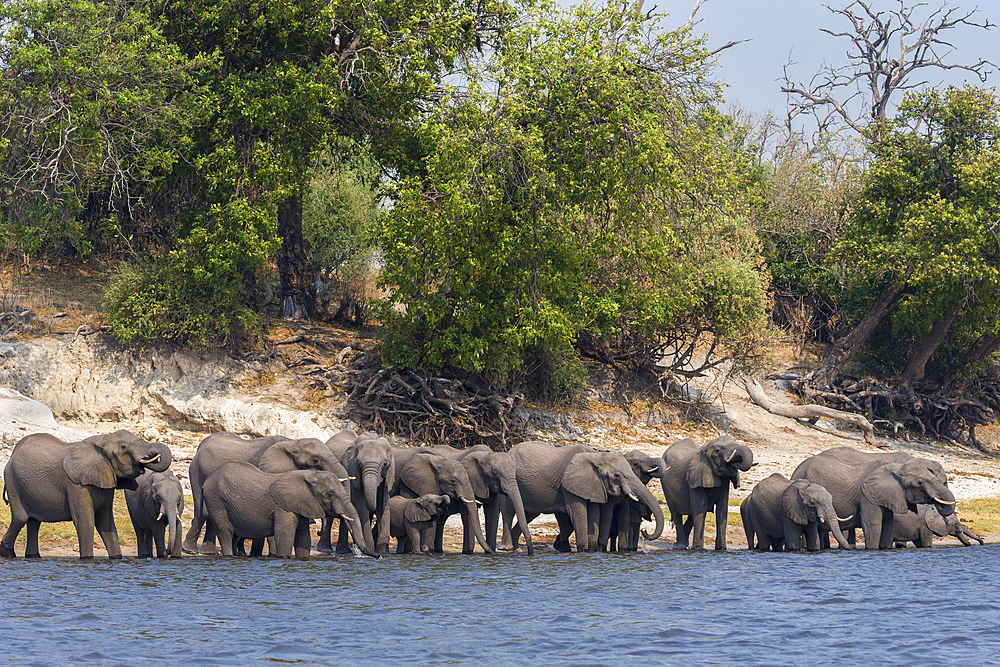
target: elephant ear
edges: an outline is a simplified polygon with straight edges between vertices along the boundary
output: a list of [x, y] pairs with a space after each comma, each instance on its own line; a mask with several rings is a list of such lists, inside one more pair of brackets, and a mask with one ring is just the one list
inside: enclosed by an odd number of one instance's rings
[[799, 525], [807, 525], [809, 521], [805, 505], [803, 501], [796, 485], [789, 485], [782, 494], [781, 501], [781, 507], [785, 514], [795, 523]]
[[423, 506], [420, 499], [413, 499], [405, 505], [403, 514], [405, 519], [412, 523], [417, 523], [430, 521], [431, 515]]
[[350, 483], [351, 487], [356, 490], [361, 488], [363, 475], [361, 467], [358, 462], [359, 442], [356, 441], [349, 446], [345, 453], [343, 464], [348, 475], [351, 478]]
[[477, 498], [488, 498], [490, 494], [489, 488], [486, 482], [481, 460], [478, 455], [474, 454], [465, 458], [469, 462], [467, 469], [474, 493]]
[[261, 456], [257, 466], [261, 471], [272, 473], [282, 473], [291, 471], [297, 468], [294, 461], [290, 455], [288, 449], [295, 447], [294, 441], [285, 441], [275, 444], [267, 448]]
[[695, 488], [714, 488], [720, 486], [721, 480], [715, 472], [709, 456], [710, 452], [707, 445], [703, 447], [691, 458], [687, 473], [687, 481], [690, 487]]
[[70, 446], [68, 451], [63, 458], [63, 468], [70, 480], [76, 484], [108, 489], [116, 488], [118, 481], [110, 462], [101, 449], [91, 442], [86, 440]]
[[946, 520], [934, 506], [927, 506], [924, 516], [924, 523], [934, 534], [940, 537], [944, 537], [951, 534], [951, 530]]
[[564, 472], [562, 480], [562, 487], [568, 491], [591, 502], [600, 503], [607, 503], [607, 492], [604, 484], [589, 453], [583, 452], [573, 456]]
[[869, 501], [898, 514], [905, 514], [909, 509], [904, 489], [895, 473], [899, 470], [899, 464], [888, 464], [879, 467], [869, 473], [862, 482], [861, 489], [863, 496]]
[[295, 471], [280, 475], [277, 480], [272, 483], [269, 490], [272, 497], [283, 510], [312, 519], [322, 519], [325, 515], [324, 509], [316, 499], [310, 481], [315, 472], [311, 471]]
[[438, 492], [437, 471], [441, 462], [440, 457], [435, 454], [419, 453], [413, 455], [402, 470], [400, 476], [401, 481], [413, 492], [419, 496]]

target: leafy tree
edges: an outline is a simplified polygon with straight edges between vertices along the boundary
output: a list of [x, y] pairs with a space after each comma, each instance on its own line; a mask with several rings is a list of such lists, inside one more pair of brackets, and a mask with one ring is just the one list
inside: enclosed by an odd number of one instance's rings
[[[874, 302], [846, 342], [840, 340], [834, 352], [840, 364], [858, 353], [873, 335], [875, 344], [895, 351], [890, 360], [897, 370], [896, 385], [907, 386], [923, 379], [932, 356], [944, 346], [953, 361], [939, 363], [946, 377], [963, 371], [963, 362], [983, 361], [1000, 347], [996, 310], [1000, 293], [1000, 195], [1000, 102], [995, 94], [972, 86], [907, 95], [898, 116], [881, 131], [871, 147], [872, 161], [851, 214], [852, 220], [839, 239], [835, 252], [858, 286], [863, 286]], [[828, 364], [820, 369], [829, 381], [840, 365], [834, 365]]]
[[507, 36], [507, 48], [492, 54], [485, 68], [473, 76], [467, 94], [454, 97], [427, 123], [426, 140], [433, 148], [425, 161], [425, 171], [402, 179], [394, 193], [395, 206], [382, 217], [378, 236], [386, 264], [381, 285], [391, 292], [380, 311], [388, 333], [388, 351], [394, 360], [407, 366], [481, 373], [495, 380], [511, 379], [540, 367], [544, 385], [556, 396], [572, 385], [580, 349], [611, 362], [644, 362], [666, 354], [678, 370], [690, 367], [695, 348], [709, 353], [693, 366], [703, 368], [719, 362], [716, 344], [749, 340], [748, 333], [763, 326], [766, 284], [753, 231], [744, 220], [759, 193], [760, 174], [754, 169], [739, 127], [715, 108], [717, 89], [707, 81], [707, 53], [683, 31], [668, 31], [641, 16], [583, 5], [565, 15], [544, 4]]

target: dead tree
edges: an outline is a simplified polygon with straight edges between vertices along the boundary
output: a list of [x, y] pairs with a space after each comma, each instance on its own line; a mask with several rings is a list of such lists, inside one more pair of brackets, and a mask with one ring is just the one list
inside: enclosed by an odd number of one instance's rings
[[788, 96], [789, 122], [802, 114], [814, 116], [821, 130], [833, 127], [839, 121], [863, 135], [872, 122], [884, 120], [895, 92], [926, 86], [925, 69], [962, 70], [973, 73], [984, 83], [997, 64], [982, 58], [971, 64], [947, 62], [954, 47], [944, 38], [947, 31], [964, 26], [989, 30], [996, 26], [987, 19], [974, 19], [979, 10], [963, 11], [956, 7], [941, 6], [922, 21], [914, 17], [915, 11], [928, 3], [918, 2], [909, 5], [900, 0], [898, 10], [874, 11], [872, 0], [855, 0], [842, 9], [829, 8], [832, 13], [847, 20], [852, 25], [849, 30], [837, 31], [821, 27], [821, 32], [850, 41], [847, 64], [825, 66], [806, 84], [792, 81], [786, 64], [782, 91]]

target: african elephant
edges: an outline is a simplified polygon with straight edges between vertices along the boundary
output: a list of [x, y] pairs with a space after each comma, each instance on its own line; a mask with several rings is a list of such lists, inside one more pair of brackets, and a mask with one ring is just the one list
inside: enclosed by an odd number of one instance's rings
[[830, 527], [842, 549], [853, 548], [840, 530], [838, 521], [848, 521], [851, 517], [841, 518], [836, 516], [831, 495], [824, 487], [806, 480], [789, 480], [776, 472], [758, 483], [741, 505], [740, 509], [749, 549], [755, 548], [759, 551], [775, 550], [799, 551], [803, 546], [802, 538], [805, 534], [805, 548], [809, 551], [817, 551], [820, 547], [818, 531], [820, 525], [825, 524]]
[[[640, 503], [625, 497], [614, 509], [610, 533], [610, 541], [608, 549], [612, 551], [634, 551], [638, 550], [641, 523], [643, 519], [653, 518]], [[665, 464], [662, 458], [648, 455], [638, 450], [632, 450], [624, 455], [631, 466], [633, 472], [643, 484], [647, 484], [653, 479], [661, 479], [666, 470]]]
[[430, 549], [429, 531], [435, 527], [435, 520], [446, 512], [452, 501], [447, 495], [426, 494], [417, 498], [408, 498], [401, 496], [392, 496], [389, 501], [390, 511], [389, 515], [391, 523], [390, 535], [397, 540], [396, 554], [412, 552], [427, 553]]
[[[136, 479], [137, 489], [125, 491], [125, 498], [131, 521], [137, 537], [138, 556], [146, 558], [153, 556], [153, 544], [155, 543], [157, 558], [180, 557], [182, 552], [181, 516], [184, 504], [184, 495], [180, 480], [171, 472], [147, 472]], [[164, 542], [165, 531], [170, 537]]]
[[845, 448], [835, 448], [808, 458], [799, 465], [792, 475], [792, 479], [805, 479], [823, 485], [833, 496], [835, 510], [839, 516], [853, 516], [851, 522], [841, 522], [840, 529], [852, 531], [859, 526], [864, 532], [866, 549], [892, 549], [895, 526], [895, 514], [905, 514], [920, 504], [933, 504], [943, 517], [953, 514], [956, 500], [947, 485], [943, 469], [935, 462], [898, 453], [888, 455], [844, 452]]
[[43, 433], [28, 435], [16, 443], [4, 472], [4, 499], [10, 505], [11, 523], [0, 542], [0, 556], [13, 558], [15, 542], [21, 529], [28, 524], [26, 557], [38, 557], [38, 531], [41, 522], [73, 521], [76, 527], [81, 558], [93, 558], [93, 542], [95, 526], [100, 535], [110, 558], [122, 558], [112, 508], [115, 488], [136, 489], [135, 478], [147, 470], [161, 472], [168, 469], [172, 460], [170, 449], [164, 444], [147, 442], [124, 429], [111, 434], [93, 436], [79, 442], [65, 443], [52, 435]]
[[[663, 527], [663, 514], [655, 497], [633, 472], [622, 454], [596, 451], [586, 446], [557, 447], [540, 441], [529, 441], [517, 444], [510, 450], [515, 462], [517, 480], [528, 522], [543, 513], [554, 513], [560, 524], [560, 534], [555, 545], [556, 550], [569, 551], [568, 534], [574, 531], [578, 551], [598, 551], [610, 532], [611, 509], [625, 497], [644, 504], [656, 520], [656, 530], [647, 539], [658, 539]], [[517, 545], [522, 527], [519, 522], [512, 530], [513, 545]]]
[[896, 514], [895, 519], [894, 541], [895, 547], [904, 547], [909, 542], [913, 542], [916, 547], [926, 547], [933, 546], [933, 536], [944, 537], [950, 535], [958, 538], [964, 546], [970, 546], [969, 536], [983, 545], [984, 541], [981, 537], [962, 523], [956, 511], [944, 518], [933, 505], [920, 504], [917, 508], [917, 512], [910, 511], [905, 514]]
[[412, 448], [392, 447], [393, 455], [396, 465], [397, 482], [393, 494], [414, 498], [427, 494], [447, 495], [452, 499], [451, 507], [442, 514], [437, 523], [433, 548], [435, 552], [443, 552], [443, 533], [446, 520], [449, 515], [458, 512], [461, 516], [464, 530], [463, 553], [472, 553], [474, 545], [470, 537], [470, 532], [486, 552], [495, 554], [495, 548], [488, 543], [483, 533], [474, 491], [466, 469], [461, 462], [433, 453], [432, 448]]
[[[189, 478], [193, 499], [194, 518], [184, 540], [183, 549], [190, 553], [198, 553], [197, 541], [205, 520], [201, 499], [202, 487], [209, 476], [223, 465], [230, 462], [247, 462], [267, 472], [285, 472], [298, 469], [334, 470], [333, 465], [336, 461], [329, 449], [321, 441], [310, 438], [294, 440], [278, 435], [247, 439], [233, 433], [222, 432], [208, 435], [199, 445], [189, 468]], [[202, 548], [203, 553], [216, 554], [214, 534], [206, 530]]]
[[287, 557], [307, 558], [311, 548], [310, 520], [331, 516], [345, 517], [352, 526], [354, 541], [365, 555], [377, 556], [364, 542], [356, 512], [351, 504], [346, 472], [338, 463], [333, 472], [314, 470], [297, 470], [277, 474], [264, 472], [249, 463], [231, 462], [222, 466], [205, 480], [202, 490], [203, 511], [218, 536], [223, 555], [233, 556], [233, 543], [236, 536], [257, 541], [274, 536], [275, 547], [270, 556]]
[[[326, 445], [345, 468], [351, 478], [351, 499], [360, 519], [362, 531], [370, 548], [381, 554], [388, 554], [390, 533], [389, 506], [390, 489], [396, 476], [392, 447], [387, 440], [372, 433], [357, 434], [346, 429], [329, 439]], [[317, 550], [328, 553], [332, 550], [330, 521], [324, 520]], [[343, 553], [348, 551], [346, 523], [341, 520], [337, 551]], [[372, 520], [378, 531], [377, 535], [372, 534]]]
[[[467, 449], [461, 450], [448, 446], [438, 446], [431, 448], [434, 453], [460, 461], [465, 467], [470, 479], [477, 500], [483, 504], [484, 510], [486, 539], [490, 546], [495, 549], [498, 524], [502, 511], [505, 537], [510, 541], [510, 531], [514, 516], [526, 528], [527, 521], [521, 496], [516, 480], [516, 466], [513, 458], [509, 452], [497, 452], [484, 445], [477, 445]], [[533, 543], [530, 531], [525, 528], [524, 534], [528, 555], [533, 554]], [[468, 535], [466, 548], [471, 548], [472, 535]]]
[[687, 548], [690, 536], [692, 549], [703, 549], [705, 520], [707, 512], [714, 512], [716, 519], [715, 550], [725, 550], [728, 513], [729, 487], [739, 488], [740, 474], [753, 466], [753, 454], [749, 447], [738, 443], [730, 435], [722, 435], [700, 446], [688, 437], [671, 444], [662, 455], [667, 469], [661, 480], [662, 487], [676, 532], [675, 548]]

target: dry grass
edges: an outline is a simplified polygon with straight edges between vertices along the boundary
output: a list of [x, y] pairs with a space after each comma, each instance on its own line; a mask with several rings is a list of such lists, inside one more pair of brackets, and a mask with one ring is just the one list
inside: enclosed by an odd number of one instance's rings
[[967, 522], [970, 529], [982, 535], [1000, 533], [1000, 497], [986, 497], [960, 502], [958, 508], [961, 518]]

